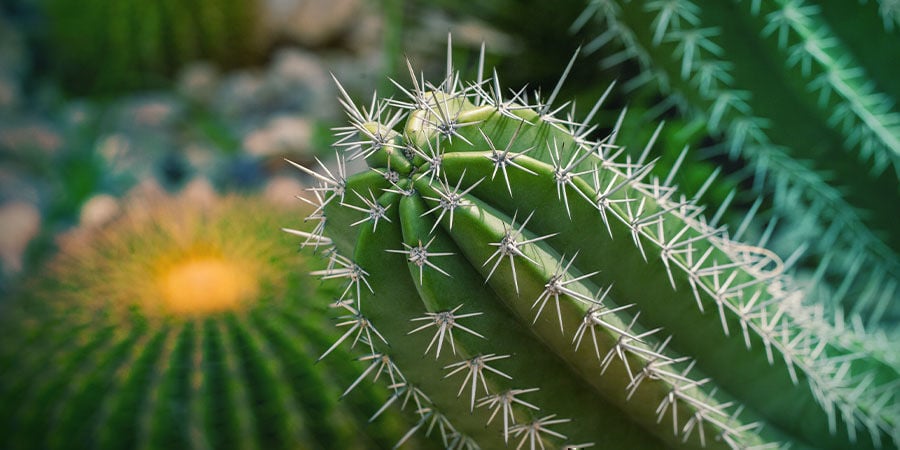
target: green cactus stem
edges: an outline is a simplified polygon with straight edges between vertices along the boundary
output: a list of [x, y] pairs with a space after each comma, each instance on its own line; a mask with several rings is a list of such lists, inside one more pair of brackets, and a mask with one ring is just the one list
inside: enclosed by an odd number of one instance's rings
[[[315, 280], [296, 273], [298, 267], [316, 267], [297, 255], [277, 226], [303, 210], [283, 211], [252, 197], [223, 199], [204, 205], [183, 199], [161, 201], [149, 207], [135, 209], [103, 230], [66, 242], [60, 255], [25, 284], [21, 294], [2, 303], [0, 350], [0, 441], [4, 449], [160, 449], [387, 448], [403, 437], [410, 424], [395, 412], [384, 413], [377, 427], [368, 424], [369, 412], [388, 398], [384, 391], [368, 385], [337, 401], [346, 387], [367, 367], [367, 363], [353, 361], [354, 355], [340, 350], [341, 358], [317, 364], [318, 358], [338, 335], [326, 314], [326, 303], [340, 292], [316, 291]], [[416, 447], [430, 448], [430, 441], [416, 440]]]
[[594, 0], [583, 18], [596, 17], [605, 30], [590, 46], [616, 50], [603, 61], [607, 67], [628, 59], [636, 60], [644, 70], [630, 85], [654, 85], [690, 116], [705, 122], [709, 133], [724, 140], [731, 156], [744, 158], [754, 172], [756, 187], [766, 193], [778, 212], [789, 220], [790, 233], [809, 241], [810, 249], [803, 263], [812, 267], [811, 296], [825, 296], [823, 303], [859, 317], [870, 326], [892, 327], [900, 318], [900, 258], [900, 234], [896, 233], [893, 207], [900, 197], [896, 174], [900, 173], [900, 115], [895, 106], [900, 90], [897, 81], [897, 58], [884, 57], [900, 45], [896, 31], [891, 31], [893, 2], [814, 2], [787, 0], [726, 2], [695, 0], [647, 1]]
[[[684, 197], [665, 180], [650, 176], [650, 143], [638, 159], [627, 156], [614, 133], [598, 141], [589, 138], [594, 126], [558, 117], [553, 103], [560, 86], [544, 101], [530, 101], [521, 93], [506, 97], [498, 82], [480, 72], [472, 83], [464, 84], [448, 59], [446, 78], [439, 84], [427, 83], [410, 68], [412, 87], [400, 87], [405, 99], [374, 100], [368, 108], [359, 108], [344, 94], [350, 125], [338, 131], [338, 169], [300, 169], [321, 183], [311, 190], [318, 208], [309, 218], [320, 222], [313, 233], [300, 233], [306, 245], [325, 249], [331, 267], [315, 274], [345, 281], [340, 307], [353, 316], [342, 339], [360, 339], [381, 362], [377, 374], [392, 381], [394, 396], [412, 406], [423, 428], [440, 426], [447, 447], [605, 448], [872, 448], [898, 445], [898, 375], [888, 349], [851, 332], [833, 328], [804, 303], [779, 257], [762, 247], [735, 241], [692, 200]], [[344, 159], [364, 159], [371, 168], [348, 177]], [[601, 107], [602, 97], [587, 120]]]

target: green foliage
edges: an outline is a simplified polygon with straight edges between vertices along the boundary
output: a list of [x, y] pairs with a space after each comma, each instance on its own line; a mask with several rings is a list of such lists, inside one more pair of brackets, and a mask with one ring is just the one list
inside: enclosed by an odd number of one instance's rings
[[594, 0], [580, 22], [587, 24], [592, 17], [603, 31], [589, 47], [604, 49], [604, 65], [612, 66], [626, 60], [636, 61], [643, 71], [629, 83], [659, 90], [686, 115], [705, 124], [709, 134], [724, 141], [729, 156], [745, 160], [757, 191], [763, 193], [785, 223], [782, 233], [791, 235], [783, 251], [791, 253], [803, 242], [810, 246], [803, 262], [812, 274], [808, 295], [830, 309], [843, 310], [873, 327], [893, 328], [900, 319], [900, 258], [900, 234], [895, 222], [895, 206], [900, 200], [900, 114], [897, 110], [899, 60], [888, 56], [900, 46], [894, 2], [759, 0], [726, 2], [697, 0], [641, 1]]
[[[877, 338], [834, 327], [804, 300], [781, 259], [765, 248], [738, 241], [743, 229], [731, 236], [718, 224], [720, 212], [705, 220], [702, 207], [670, 185], [676, 174], [652, 176], [651, 143], [636, 158], [627, 154], [616, 129], [598, 141], [590, 138], [603, 98], [590, 110], [585, 123], [557, 116], [553, 102], [559, 91], [532, 106], [524, 93], [505, 96], [497, 80], [479, 72], [475, 81], [465, 85], [448, 60], [447, 77], [439, 84], [427, 83], [410, 68], [413, 84], [403, 100], [377, 100], [361, 109], [344, 93], [350, 125], [338, 131], [338, 168], [319, 172], [297, 165], [320, 184], [310, 189], [318, 208], [309, 218], [320, 222], [312, 233], [289, 230], [328, 256], [329, 267], [312, 274], [345, 281], [339, 305], [347, 314], [345, 339], [360, 339], [371, 353], [373, 377], [389, 378], [395, 397], [413, 406], [421, 428], [439, 428], [447, 448], [559, 447], [638, 448], [682, 447], [741, 448], [872, 448], [899, 444], [896, 351]], [[345, 160], [364, 159], [371, 169], [347, 176]]]
[[[382, 414], [377, 426], [369, 426], [367, 414], [388, 397], [371, 386], [337, 399], [366, 367], [347, 352], [333, 362], [317, 364], [318, 358], [337, 336], [325, 313], [327, 301], [340, 293], [317, 288], [310, 278], [298, 274], [295, 269], [309, 266], [284, 239], [277, 227], [298, 211], [276, 211], [256, 198], [230, 198], [210, 204], [179, 200], [158, 201], [148, 209], [133, 210], [108, 228], [66, 241], [60, 254], [23, 284], [21, 292], [0, 306], [0, 435], [5, 449], [151, 448], [388, 448], [403, 436], [409, 424], [392, 412]], [[244, 293], [240, 304], [215, 305], [235, 292]], [[417, 441], [417, 446], [429, 447], [429, 442]]]
[[177, 69], [188, 62], [200, 59], [210, 60], [223, 67], [233, 67], [258, 60], [262, 56], [263, 42], [260, 1], [208, 0], [186, 2], [175, 0], [131, 0], [117, 1], [93, 0], [74, 2], [66, 0], [42, 0], [46, 18], [45, 37], [48, 47], [50, 68], [68, 91], [77, 94], [113, 93], [131, 89], [165, 85]]

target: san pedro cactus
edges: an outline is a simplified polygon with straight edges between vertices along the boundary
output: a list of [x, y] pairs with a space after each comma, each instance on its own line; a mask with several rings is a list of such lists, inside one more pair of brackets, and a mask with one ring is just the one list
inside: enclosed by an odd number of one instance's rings
[[[650, 143], [639, 158], [625, 157], [615, 133], [595, 141], [593, 125], [558, 117], [553, 92], [547, 101], [530, 100], [522, 92], [506, 97], [495, 77], [485, 77], [480, 64], [476, 81], [464, 84], [448, 59], [446, 79], [435, 85], [410, 70], [412, 87], [400, 87], [406, 99], [376, 99], [364, 109], [343, 94], [351, 125], [339, 131], [337, 167], [298, 168], [321, 183], [311, 190], [318, 226], [312, 234], [287, 228], [329, 259], [329, 268], [314, 273], [328, 280], [344, 280], [338, 308], [346, 311], [341, 342], [353, 340], [371, 354], [370, 377], [388, 381], [394, 403], [403, 404], [420, 418], [416, 428], [440, 434], [447, 448], [783, 448], [893, 448], [900, 444], [897, 354], [870, 338], [832, 327], [802, 301], [780, 259], [760, 246], [738, 242], [665, 179], [651, 177]], [[348, 176], [345, 161], [363, 158], [370, 168]], [[587, 115], [594, 118], [602, 100]]]
[[298, 213], [262, 205], [259, 198], [231, 198], [207, 205], [185, 200], [163, 201], [147, 209], [140, 208], [88, 239], [68, 243], [50, 265], [26, 283], [21, 294], [0, 304], [0, 447], [7, 449], [153, 449], [386, 448], [401, 438], [410, 425], [395, 412], [386, 412], [378, 427], [368, 426], [369, 412], [388, 397], [370, 385], [337, 401], [343, 390], [367, 367], [347, 354], [326, 363], [316, 363], [337, 334], [324, 312], [333, 292], [316, 291], [314, 281], [296, 272], [297, 267], [308, 267], [307, 258], [299, 258], [276, 226]]
[[768, 1], [642, 0], [638, 1], [594, 0], [579, 24], [593, 17], [603, 30], [590, 46], [604, 48], [603, 66], [614, 66], [625, 60], [636, 60], [643, 71], [629, 85], [655, 86], [685, 114], [706, 124], [707, 132], [724, 142], [727, 152], [746, 161], [759, 192], [763, 192], [786, 224], [792, 242], [808, 241], [810, 247], [803, 261], [811, 274], [811, 295], [819, 296], [828, 307], [859, 318], [871, 328], [895, 329], [900, 320], [900, 234], [896, 225], [896, 206], [900, 201], [900, 113], [897, 109], [900, 36], [896, 29], [897, 1], [772, 0]]

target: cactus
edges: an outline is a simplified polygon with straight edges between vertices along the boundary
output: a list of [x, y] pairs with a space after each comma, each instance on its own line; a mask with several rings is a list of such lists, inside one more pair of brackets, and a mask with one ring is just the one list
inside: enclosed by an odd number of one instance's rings
[[900, 44], [895, 28], [896, 2], [816, 1], [789, 0], [720, 2], [699, 0], [643, 1], [594, 0], [576, 27], [595, 17], [604, 30], [589, 47], [606, 47], [604, 66], [614, 66], [625, 60], [636, 60], [643, 70], [630, 84], [655, 86], [686, 114], [705, 123], [709, 134], [723, 140], [730, 156], [743, 158], [753, 174], [756, 191], [765, 193], [779, 215], [788, 220], [786, 232], [811, 246], [803, 262], [812, 274], [809, 295], [821, 297], [828, 308], [859, 318], [870, 327], [892, 331], [900, 319], [900, 257], [900, 235], [894, 222], [895, 206], [900, 198], [900, 116], [895, 105], [900, 93], [898, 58], [890, 58]]
[[75, 94], [113, 93], [130, 89], [161, 86], [185, 63], [199, 59], [211, 60], [225, 67], [233, 67], [259, 61], [266, 44], [262, 26], [262, 5], [261, 1], [209, 0], [190, 2], [155, 0], [147, 2], [94, 0], [76, 3], [63, 0], [46, 0], [41, 2], [46, 17], [45, 38], [50, 56], [48, 64], [65, 88]]
[[[412, 87], [398, 85], [405, 99], [374, 99], [369, 107], [359, 107], [343, 92], [350, 125], [338, 131], [336, 168], [295, 166], [320, 183], [311, 189], [316, 227], [311, 233], [288, 229], [329, 259], [329, 267], [314, 274], [343, 282], [339, 307], [349, 314], [341, 340], [362, 341], [373, 361], [370, 375], [391, 380], [392, 403], [403, 403], [420, 417], [415, 429], [440, 429], [447, 448], [586, 448], [776, 448], [850, 448], [896, 447], [899, 442], [896, 351], [877, 339], [829, 325], [818, 309], [805, 305], [780, 259], [764, 248], [736, 241], [714, 220], [705, 220], [700, 207], [662, 179], [650, 176], [652, 141], [638, 159], [624, 156], [615, 132], [597, 141], [590, 137], [596, 126], [560, 117], [553, 103], [560, 86], [544, 102], [520, 92], [505, 97], [496, 77], [486, 78], [481, 63], [474, 81], [465, 85], [451, 65], [449, 43], [446, 79], [429, 84], [410, 67]], [[365, 160], [370, 169], [347, 175], [347, 160]], [[589, 122], [603, 102], [602, 97], [587, 116]]]
[[[346, 358], [315, 365], [336, 334], [325, 313], [331, 291], [315, 291], [315, 282], [294, 271], [309, 264], [281, 241], [277, 225], [297, 214], [262, 205], [257, 197], [223, 199], [209, 206], [183, 200], [169, 200], [132, 212], [99, 233], [68, 242], [50, 265], [27, 281], [17, 298], [3, 300], [0, 322], [0, 440], [4, 449], [139, 448], [386, 448], [402, 437], [409, 424], [393, 412], [384, 413], [378, 427], [369, 426], [366, 412], [386, 400], [387, 394], [370, 386], [337, 402], [337, 398], [367, 365]], [[427, 440], [416, 444], [429, 449]]]

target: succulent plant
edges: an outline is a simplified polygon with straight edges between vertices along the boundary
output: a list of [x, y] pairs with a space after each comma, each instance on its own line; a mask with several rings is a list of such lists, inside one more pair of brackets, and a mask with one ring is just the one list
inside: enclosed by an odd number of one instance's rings
[[[258, 197], [221, 199], [209, 205], [183, 199], [161, 201], [132, 211], [108, 227], [67, 241], [59, 255], [24, 284], [21, 294], [0, 303], [0, 444], [4, 449], [139, 448], [385, 448], [401, 438], [410, 424], [393, 412], [384, 413], [378, 427], [368, 425], [366, 412], [387, 399], [385, 392], [369, 386], [338, 401], [338, 397], [366, 366], [347, 357], [315, 364], [337, 334], [325, 313], [328, 298], [339, 293], [316, 289], [315, 281], [295, 271], [310, 264], [282, 239], [278, 225], [298, 213], [264, 205]], [[416, 443], [428, 449], [428, 441]]]
[[199, 59], [210, 60], [224, 67], [243, 65], [260, 60], [266, 43], [262, 27], [262, 1], [210, 0], [191, 2], [156, 0], [147, 2], [127, 1], [122, 2], [90, 1], [73, 3], [65, 0], [43, 0], [42, 4], [46, 22], [44, 38], [48, 47], [50, 68], [68, 90], [76, 94], [114, 93], [123, 90], [163, 85], [185, 63]]
[[900, 234], [894, 221], [896, 204], [900, 201], [900, 113], [895, 107], [900, 94], [898, 58], [889, 57], [900, 45], [897, 27], [897, 1], [814, 1], [792, 0], [719, 2], [700, 0], [594, 0], [578, 23], [599, 22], [603, 31], [588, 47], [604, 49], [603, 66], [610, 67], [632, 59], [644, 69], [629, 86], [654, 86], [685, 114], [706, 124], [707, 132], [724, 142], [724, 151], [745, 161], [758, 193], [762, 192], [786, 225], [781, 227], [790, 237], [781, 254], [786, 258], [802, 241], [810, 245], [802, 263], [810, 269], [809, 296], [821, 298], [822, 305], [868, 325], [892, 332], [900, 319]]
[[[330, 266], [313, 274], [343, 282], [339, 308], [346, 310], [345, 331], [339, 342], [355, 339], [371, 354], [370, 376], [390, 380], [392, 403], [410, 404], [424, 430], [439, 429], [447, 448], [561, 448], [659, 448], [663, 447], [756, 448], [861, 448], [898, 446], [897, 354], [885, 343], [832, 325], [804, 302], [779, 258], [761, 246], [742, 243], [712, 219], [704, 219], [702, 208], [663, 179], [650, 176], [651, 141], [639, 158], [624, 157], [615, 133], [597, 140], [591, 138], [595, 125], [562, 118], [554, 102], [559, 85], [545, 102], [518, 91], [507, 97], [495, 77], [486, 77], [480, 63], [475, 81], [463, 83], [448, 57], [446, 79], [429, 84], [410, 67], [412, 87], [399, 87], [405, 99], [374, 99], [368, 107], [359, 107], [344, 93], [350, 125], [338, 131], [336, 168], [298, 168], [320, 182], [311, 190], [317, 210], [308, 218], [319, 223], [313, 232], [290, 231], [326, 257]], [[370, 169], [348, 175], [347, 160], [365, 160]], [[604, 101], [602, 97], [587, 115], [589, 122]]]

